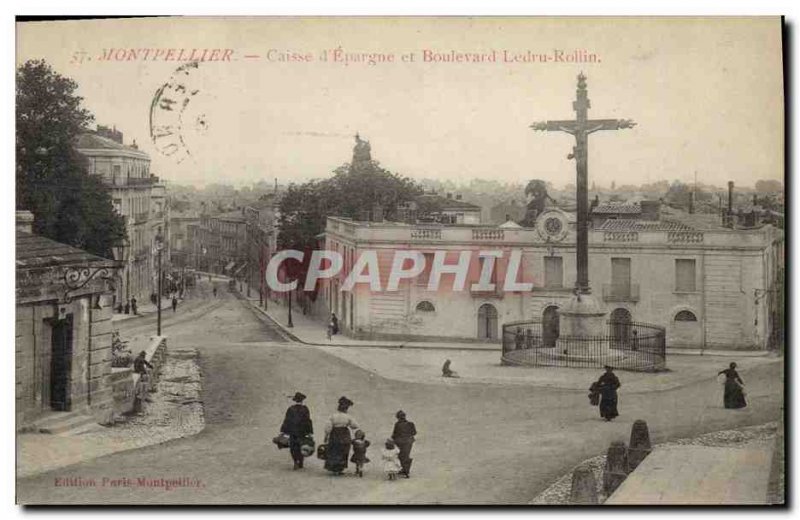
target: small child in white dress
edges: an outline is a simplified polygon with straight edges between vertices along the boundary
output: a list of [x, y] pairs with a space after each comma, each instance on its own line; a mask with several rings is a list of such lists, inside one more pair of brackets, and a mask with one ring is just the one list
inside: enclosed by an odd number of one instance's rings
[[382, 452], [383, 466], [389, 480], [395, 480], [402, 468], [399, 459], [399, 451], [392, 439], [387, 439], [384, 450]]

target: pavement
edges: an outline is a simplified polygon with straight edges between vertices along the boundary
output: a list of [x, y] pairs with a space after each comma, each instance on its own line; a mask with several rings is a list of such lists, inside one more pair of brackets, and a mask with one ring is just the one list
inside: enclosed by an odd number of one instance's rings
[[[294, 340], [310, 345], [321, 346], [402, 348], [411, 349], [458, 350], [501, 352], [503, 346], [498, 342], [463, 341], [445, 341], [364, 340], [352, 338], [344, 334], [338, 334], [327, 339], [327, 321], [317, 316], [304, 315], [299, 307], [293, 306], [292, 313], [292, 327], [288, 327], [288, 307], [283, 300], [270, 299], [265, 310], [259, 303], [258, 297], [251, 296], [258, 294], [258, 289], [251, 289], [251, 295], [247, 298], [246, 284], [242, 284], [242, 298], [260, 312], [266, 315], [285, 333], [291, 336]], [[722, 357], [730, 358], [769, 357], [772, 353], [763, 350], [757, 351], [740, 350], [668, 348], [667, 355]]]
[[606, 505], [764, 505], [766, 501], [772, 451], [756, 444], [751, 447], [731, 448], [699, 446], [673, 446], [655, 449], [606, 501]]
[[[386, 377], [330, 353], [331, 349], [286, 342], [282, 333], [269, 318], [246, 303], [224, 292], [218, 300], [200, 302], [194, 317], [170, 316], [163, 325], [173, 347], [197, 349], [202, 373], [205, 428], [197, 435], [98, 458], [17, 481], [17, 501], [31, 504], [525, 504], [578, 463], [603, 453], [611, 441], [627, 439], [634, 419], [647, 420], [653, 444], [700, 434], [775, 421], [783, 413], [783, 363], [758, 363], [739, 370], [748, 386], [749, 406], [742, 410], [727, 410], [710, 395], [721, 386], [711, 376], [660, 392], [625, 393], [620, 397], [620, 417], [614, 422], [603, 422], [586, 398], [586, 391], [510, 384], [447, 384], [405, 381]], [[412, 479], [387, 482], [378, 463], [368, 464], [363, 478], [330, 476], [317, 458], [309, 459], [303, 471], [293, 471], [289, 455], [271, 445], [295, 390], [304, 392], [318, 433], [342, 394], [356, 402], [351, 412], [374, 445], [391, 433], [396, 410], [404, 409], [419, 431], [413, 454]], [[192, 483], [167, 489], [153, 484], [154, 479], [181, 477]], [[154, 326], [151, 317], [124, 326], [145, 335]], [[129, 484], [109, 487], [104, 479], [131, 477]], [[75, 485], [57, 486], [58, 479], [71, 478]], [[347, 349], [356, 353], [391, 349]]]

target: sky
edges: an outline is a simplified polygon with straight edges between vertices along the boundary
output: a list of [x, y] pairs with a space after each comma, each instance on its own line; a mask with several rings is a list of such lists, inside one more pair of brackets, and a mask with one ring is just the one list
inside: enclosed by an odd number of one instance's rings
[[[723, 186], [730, 180], [741, 186], [751, 186], [758, 180], [784, 178], [781, 27], [779, 18], [490, 18], [303, 18], [175, 18], [17, 23], [17, 63], [44, 58], [61, 74], [73, 78], [97, 123], [115, 127], [152, 157], [151, 171], [174, 183], [201, 185], [218, 182], [240, 185], [263, 180], [284, 183], [323, 177], [351, 158], [355, 132], [371, 142], [372, 156], [387, 169], [417, 179], [429, 178], [468, 182], [472, 177], [521, 183], [537, 177], [558, 186], [575, 182], [575, 163], [567, 159], [574, 142], [568, 134], [533, 132], [528, 126], [535, 121], [572, 118], [577, 74], [587, 74], [592, 118], [630, 118], [637, 122], [635, 129], [594, 133], [590, 138], [589, 178], [600, 186], [678, 180]], [[158, 90], [174, 78], [192, 92], [177, 131], [184, 143], [180, 153], [165, 155], [165, 142], [151, 139], [151, 125], [175, 120], [175, 111], [157, 110], [151, 119], [151, 105]], [[168, 48], [187, 57], [193, 49], [230, 49], [230, 61], [203, 61], [187, 73], [175, 72], [186, 61], [164, 60]], [[494, 52], [495, 61], [461, 63], [424, 61], [426, 55], [449, 56], [451, 52], [487, 55]], [[337, 47], [347, 54], [378, 53], [394, 62], [346, 64], [333, 58]], [[529, 52], [550, 62], [507, 61], [506, 56], [525, 56]], [[131, 60], [129, 49], [151, 49], [146, 60], [142, 50]], [[278, 62], [287, 53], [307, 59]], [[572, 53], [584, 58], [577, 63], [565, 61]], [[108, 51], [121, 59], [101, 60]], [[163, 51], [160, 59], [152, 60], [155, 49]]]

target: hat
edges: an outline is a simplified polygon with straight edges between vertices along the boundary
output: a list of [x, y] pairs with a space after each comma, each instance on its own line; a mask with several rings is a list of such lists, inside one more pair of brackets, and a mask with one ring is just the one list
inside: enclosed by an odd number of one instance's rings
[[339, 398], [338, 403], [341, 406], [345, 406], [349, 407], [353, 405], [354, 404], [351, 400], [344, 396], [343, 396]]
[[292, 400], [299, 403], [306, 399], [307, 396], [300, 392], [296, 392], [294, 396], [293, 395]]
[[406, 417], [406, 413], [403, 411], [401, 410], [396, 413], [396, 418], [399, 419], [404, 418]]
[[605, 365], [604, 368], [604, 369], [609, 370], [613, 370], [613, 367], [609, 365]]

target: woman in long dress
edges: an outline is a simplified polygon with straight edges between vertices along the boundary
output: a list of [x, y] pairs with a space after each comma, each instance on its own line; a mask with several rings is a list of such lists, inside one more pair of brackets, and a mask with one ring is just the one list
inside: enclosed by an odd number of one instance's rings
[[618, 378], [613, 372], [612, 366], [605, 366], [606, 372], [598, 379], [596, 389], [600, 395], [599, 409], [601, 417], [607, 421], [611, 421], [619, 415], [617, 408], [618, 398], [617, 391], [621, 384]]
[[338, 404], [337, 412], [332, 414], [325, 427], [325, 443], [328, 445], [324, 468], [336, 475], [341, 475], [347, 467], [351, 445], [351, 437], [350, 430], [357, 430], [359, 427], [355, 420], [347, 413], [353, 402], [344, 396], [339, 399]]
[[736, 371], [736, 362], [731, 362], [728, 369], [720, 371], [718, 375], [724, 374], [726, 378], [724, 385], [724, 407], [728, 409], [739, 409], [747, 406], [743, 390], [744, 383]]

